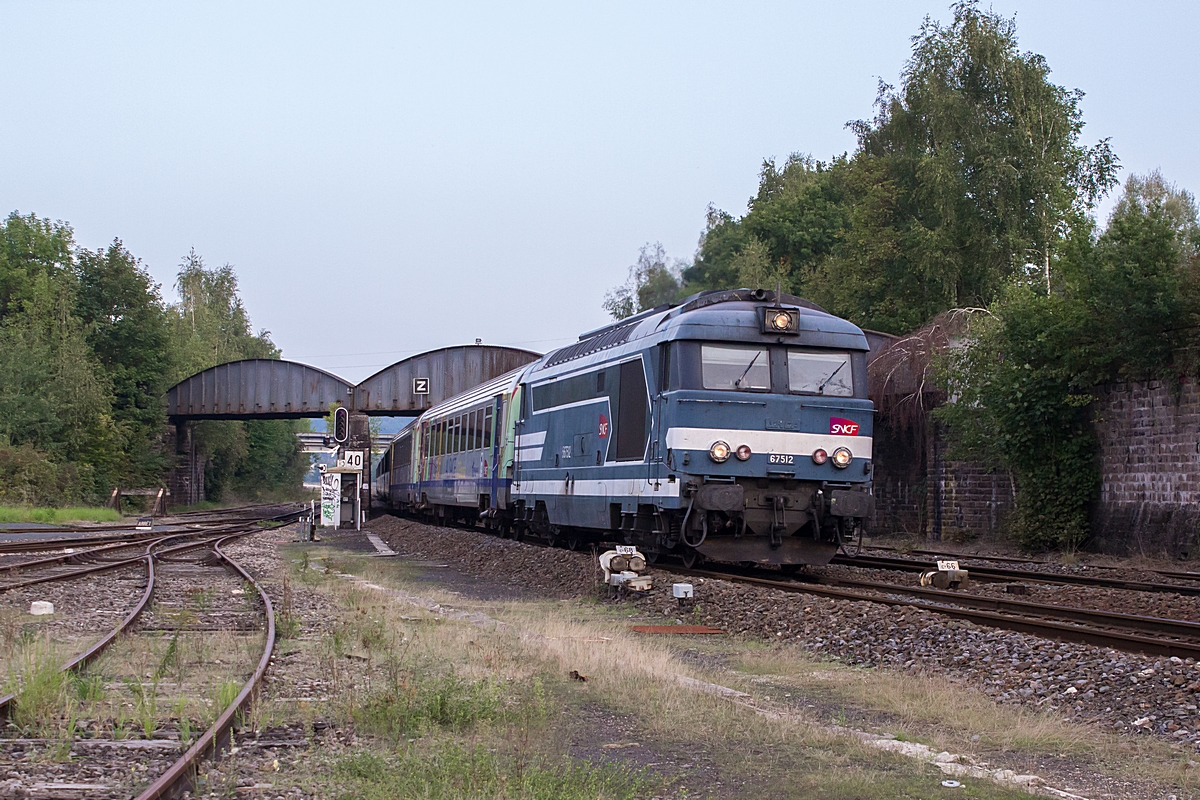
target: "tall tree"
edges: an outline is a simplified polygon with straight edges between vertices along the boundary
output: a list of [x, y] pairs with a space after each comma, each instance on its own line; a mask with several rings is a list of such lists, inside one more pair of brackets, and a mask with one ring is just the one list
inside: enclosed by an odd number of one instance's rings
[[1019, 50], [1014, 20], [980, 9], [977, 0], [964, 0], [952, 6], [953, 20], [944, 25], [927, 18], [916, 36], [898, 88], [881, 83], [873, 119], [849, 123], [859, 142], [853, 154], [824, 164], [796, 154], [780, 169], [770, 159], [763, 164], [758, 191], [741, 219], [711, 210], [695, 262], [682, 275], [695, 288], [725, 288], [742, 278], [732, 261], [752, 242], [762, 243], [777, 274], [788, 274], [792, 287], [829, 309], [868, 327], [895, 332], [910, 330], [949, 308], [988, 305], [1014, 280], [1039, 283], [1045, 294], [1057, 250], [1115, 180], [1117, 161], [1105, 139], [1089, 147], [1082, 144], [1081, 92], [1054, 84], [1044, 57]]
[[105, 250], [78, 250], [75, 262], [78, 290], [75, 309], [87, 332], [87, 341], [111, 383], [113, 392], [112, 417], [122, 439], [120, 472], [123, 483], [149, 486], [158, 483], [166, 463], [160, 440], [165, 421], [162, 414], [161, 399], [170, 365], [170, 355], [166, 311], [159, 289], [134, 256], [125, 249], [118, 239]]
[[69, 276], [74, 246], [73, 231], [67, 223], [41, 219], [34, 214], [23, 216], [14, 211], [5, 220], [0, 229], [0, 321], [8, 314], [21, 311], [24, 303], [32, 301], [39, 278], [57, 281]]
[[1049, 283], [1050, 260], [1073, 215], [1090, 207], [1115, 181], [1116, 160], [1105, 139], [1090, 148], [1080, 144], [1083, 122], [1079, 105], [1083, 93], [1051, 83], [1049, 66], [1041, 55], [1019, 51], [1015, 21], [980, 9], [977, 0], [966, 0], [953, 5], [953, 20], [946, 26], [927, 18], [913, 41], [913, 52], [903, 72], [900, 91], [881, 86], [875, 120], [852, 123], [860, 143], [856, 158], [878, 160], [887, 165], [882, 180], [894, 182], [897, 189], [890, 226], [903, 234], [906, 266], [912, 280], [929, 284], [938, 302], [933, 314], [945, 308], [987, 305], [1012, 277], [1033, 264]]
[[629, 268], [629, 277], [626, 283], [612, 290], [606, 296], [602, 306], [616, 319], [624, 319], [641, 312], [678, 299], [681, 291], [680, 272], [683, 266], [682, 262], [670, 261], [661, 243], [646, 244], [641, 249], [637, 263]]

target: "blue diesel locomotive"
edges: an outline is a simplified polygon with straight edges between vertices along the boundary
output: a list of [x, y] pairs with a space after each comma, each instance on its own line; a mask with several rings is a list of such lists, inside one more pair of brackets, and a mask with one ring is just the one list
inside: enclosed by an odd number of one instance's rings
[[531, 534], [574, 547], [591, 540], [635, 544], [649, 556], [677, 554], [690, 566], [699, 558], [789, 566], [826, 563], [871, 513], [872, 402], [867, 398], [866, 337], [858, 327], [798, 298], [762, 289], [703, 292], [672, 306], [660, 307], [581, 336], [578, 342], [432, 408], [394, 440], [375, 474], [386, 503], [395, 510], [478, 524], [519, 537]]

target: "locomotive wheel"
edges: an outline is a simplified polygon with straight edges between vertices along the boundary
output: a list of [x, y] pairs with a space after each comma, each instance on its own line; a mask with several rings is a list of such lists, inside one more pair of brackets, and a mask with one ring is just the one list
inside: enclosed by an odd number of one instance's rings
[[566, 536], [565, 545], [568, 550], [577, 551], [580, 547], [581, 543], [581, 538], [578, 532], [574, 530], [569, 530]]
[[800, 573], [804, 568], [805, 565], [799, 564], [781, 564], [779, 568], [780, 573], [785, 576], [793, 576]]
[[562, 529], [555, 525], [549, 525], [548, 529], [545, 537], [549, 546], [554, 548], [561, 547], [563, 542]]
[[684, 567], [689, 569], [694, 568], [703, 561], [703, 556], [695, 549], [685, 545], [680, 554], [680, 557]]

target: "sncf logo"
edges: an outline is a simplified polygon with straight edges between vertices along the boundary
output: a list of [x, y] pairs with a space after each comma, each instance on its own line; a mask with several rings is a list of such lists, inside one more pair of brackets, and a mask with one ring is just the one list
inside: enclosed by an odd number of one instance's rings
[[830, 418], [830, 434], [841, 435], [856, 436], [860, 427], [860, 424], [845, 418]]

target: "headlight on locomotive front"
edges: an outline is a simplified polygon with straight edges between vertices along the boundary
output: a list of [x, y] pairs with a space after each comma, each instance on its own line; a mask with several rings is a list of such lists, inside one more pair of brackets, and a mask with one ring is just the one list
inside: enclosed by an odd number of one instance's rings
[[791, 315], [787, 312], [782, 310], [778, 311], [768, 311], [768, 319], [770, 327], [776, 331], [787, 331], [792, 323]]
[[730, 457], [731, 451], [730, 446], [726, 442], [718, 440], [711, 445], [709, 452], [710, 458], [717, 463], [724, 463]]
[[849, 466], [853, 458], [851, 451], [847, 448], [843, 447], [839, 447], [832, 453], [832, 460], [835, 467], [843, 469]]

